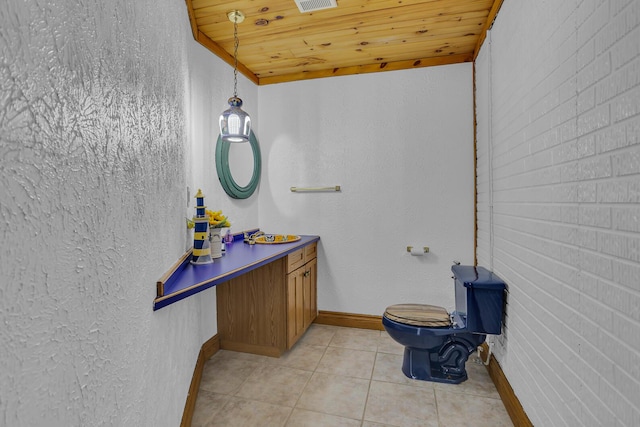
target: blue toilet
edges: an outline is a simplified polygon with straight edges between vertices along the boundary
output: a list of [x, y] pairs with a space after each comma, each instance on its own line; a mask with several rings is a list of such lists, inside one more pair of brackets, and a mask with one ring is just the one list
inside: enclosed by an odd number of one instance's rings
[[467, 380], [465, 364], [470, 354], [485, 341], [486, 334], [500, 335], [503, 313], [503, 298], [505, 283], [491, 272], [482, 267], [455, 265], [452, 268], [455, 290], [455, 310], [450, 314], [442, 307], [420, 304], [404, 304], [392, 305], [386, 309], [382, 320], [384, 328], [395, 341], [405, 346], [402, 370], [407, 377], [420, 380], [457, 384]]

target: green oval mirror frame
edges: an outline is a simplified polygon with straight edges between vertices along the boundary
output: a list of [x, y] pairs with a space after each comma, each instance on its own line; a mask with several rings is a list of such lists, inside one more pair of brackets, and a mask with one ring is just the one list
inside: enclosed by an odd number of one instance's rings
[[217, 138], [215, 157], [217, 174], [221, 184], [226, 193], [231, 197], [237, 199], [245, 199], [251, 196], [256, 189], [260, 179], [261, 171], [261, 155], [259, 146], [253, 130], [251, 130], [249, 142], [253, 153], [253, 174], [248, 184], [244, 187], [237, 184], [231, 173], [229, 165], [229, 151], [231, 143], [227, 143], [223, 142], [220, 135]]

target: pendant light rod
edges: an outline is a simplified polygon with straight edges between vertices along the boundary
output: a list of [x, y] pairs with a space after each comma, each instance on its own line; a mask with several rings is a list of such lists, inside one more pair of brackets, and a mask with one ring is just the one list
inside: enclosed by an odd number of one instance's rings
[[223, 112], [219, 119], [220, 134], [223, 142], [249, 142], [251, 127], [250, 118], [248, 114], [241, 109], [243, 102], [237, 95], [237, 73], [239, 40], [238, 35], [238, 23], [244, 22], [245, 16], [241, 11], [235, 10], [227, 13], [228, 18], [234, 25], [234, 90], [233, 95], [228, 101], [230, 108]]
[[229, 20], [234, 23], [234, 97], [237, 97], [237, 68], [238, 62], [237, 58], [238, 54], [239, 40], [237, 33], [237, 24], [241, 23], [245, 20], [245, 16], [240, 10], [234, 10], [227, 13], [227, 15]]

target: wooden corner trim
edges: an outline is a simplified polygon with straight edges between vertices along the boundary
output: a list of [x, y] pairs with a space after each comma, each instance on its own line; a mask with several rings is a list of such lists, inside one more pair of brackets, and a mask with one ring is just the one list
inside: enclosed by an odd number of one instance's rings
[[[221, 59], [233, 67], [234, 65], [234, 57], [227, 52], [221, 47], [202, 32], [198, 31], [195, 37], [196, 41], [197, 41]], [[255, 84], [258, 85], [259, 81], [258, 77], [242, 63], [238, 63], [237, 70]]]
[[220, 350], [220, 341], [219, 336], [217, 333], [203, 344], [201, 350], [204, 353], [205, 361], [212, 357], [216, 353]]
[[192, 0], [185, 0], [186, 5], [190, 23], [191, 28], [194, 39], [196, 39], [198, 30], [194, 11], [193, 7]]
[[319, 311], [314, 323], [346, 327], [377, 330], [384, 330], [382, 323], [382, 316], [366, 315], [349, 313], [325, 311]]
[[479, 53], [479, 51], [486, 37], [487, 33], [491, 28], [503, 3], [503, 0], [495, 0], [490, 10], [486, 21], [482, 29], [479, 37], [473, 52], [473, 60], [475, 61]]
[[184, 408], [183, 415], [180, 425], [182, 427], [190, 427], [191, 425], [196, 403], [201, 380], [204, 366], [207, 360], [215, 354], [220, 348], [220, 342], [217, 334], [204, 343], [203, 344], [199, 352], [195, 367]]
[[[533, 427], [533, 426], [522, 406], [509, 383], [494, 355], [491, 354], [489, 363], [486, 367], [489, 374], [514, 425], [521, 427]], [[488, 354], [488, 346], [486, 342], [482, 344], [483, 354]]]

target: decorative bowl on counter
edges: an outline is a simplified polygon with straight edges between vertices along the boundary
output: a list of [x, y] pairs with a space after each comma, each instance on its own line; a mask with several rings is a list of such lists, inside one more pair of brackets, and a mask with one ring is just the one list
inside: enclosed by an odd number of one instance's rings
[[302, 238], [298, 235], [271, 234], [265, 234], [255, 238], [255, 243], [260, 244], [274, 244], [289, 243], [297, 241]]

